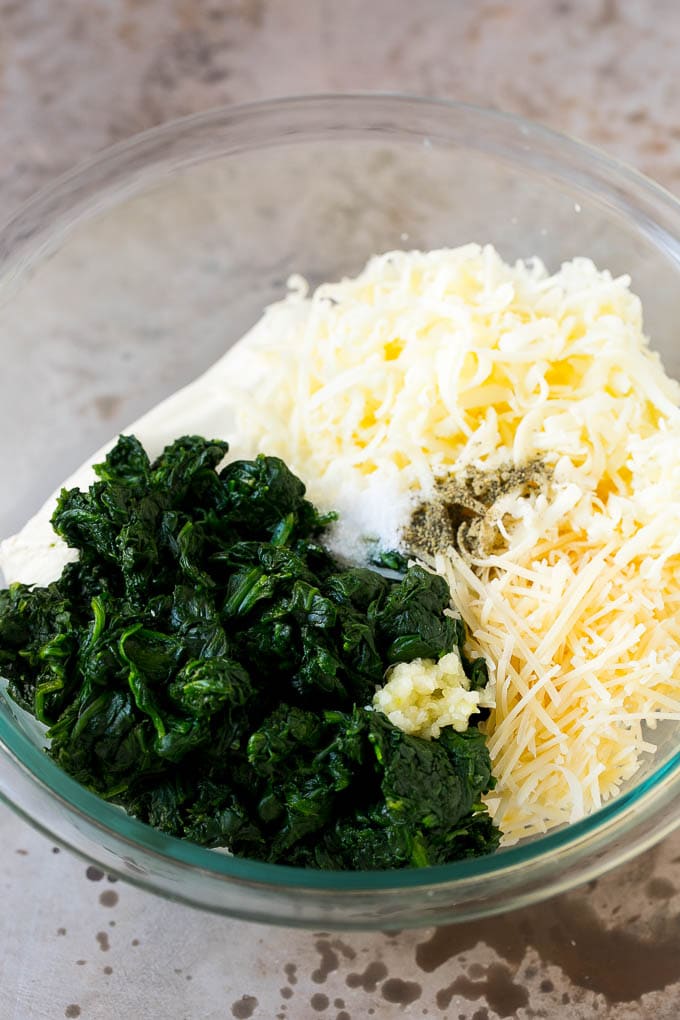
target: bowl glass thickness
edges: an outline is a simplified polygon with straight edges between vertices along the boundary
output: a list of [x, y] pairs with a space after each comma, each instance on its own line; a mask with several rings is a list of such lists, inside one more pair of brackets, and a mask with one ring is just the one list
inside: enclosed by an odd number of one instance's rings
[[[358, 271], [371, 254], [393, 249], [453, 246], [472, 241], [493, 243], [507, 260], [536, 255], [554, 269], [566, 258], [587, 255], [616, 274], [628, 273], [644, 305], [646, 329], [671, 374], [679, 375], [680, 269], [680, 207], [660, 189], [600, 154], [521, 120], [464, 106], [401, 97], [348, 96], [292, 99], [221, 110], [169, 124], [118, 146], [52, 186], [19, 211], [0, 233], [0, 339], [2, 398], [0, 402], [1, 536], [18, 529], [65, 476], [113, 434], [207, 367], [259, 317], [264, 306], [284, 295], [289, 273], [302, 273], [313, 283]], [[526, 904], [591, 877], [639, 852], [677, 824], [680, 775], [676, 725], [653, 731], [658, 751], [614, 801], [581, 822], [486, 857], [429, 869], [372, 873], [322, 873], [236, 859], [161, 835], [99, 799], [65, 776], [44, 754], [36, 726], [0, 697], [0, 796], [42, 831], [110, 872], [193, 906], [245, 918], [305, 926], [384, 928], [464, 920]]]

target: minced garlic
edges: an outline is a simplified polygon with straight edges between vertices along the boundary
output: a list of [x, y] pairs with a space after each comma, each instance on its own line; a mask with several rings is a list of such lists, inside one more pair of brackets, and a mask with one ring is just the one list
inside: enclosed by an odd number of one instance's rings
[[398, 663], [389, 670], [386, 684], [375, 693], [373, 707], [383, 712], [395, 726], [407, 733], [428, 739], [439, 737], [443, 727], [451, 726], [460, 733], [468, 728], [470, 717], [483, 708], [494, 708], [493, 694], [488, 687], [480, 691], [469, 689], [470, 682], [464, 671], [460, 656], [457, 651], [452, 651], [437, 661], [419, 658], [407, 663]]

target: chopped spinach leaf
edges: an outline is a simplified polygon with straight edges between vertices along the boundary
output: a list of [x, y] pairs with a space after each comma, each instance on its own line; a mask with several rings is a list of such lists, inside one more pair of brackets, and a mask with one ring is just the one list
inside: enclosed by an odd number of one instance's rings
[[323, 531], [335, 515], [319, 513], [305, 497], [305, 487], [278, 458], [264, 456], [223, 465], [227, 443], [183, 436], [152, 463], [136, 437], [122, 436], [101, 465], [88, 491], [62, 490], [53, 518], [54, 530], [80, 554], [57, 581], [43, 588], [17, 583], [0, 592], [0, 671], [14, 700], [48, 727], [49, 755], [76, 780], [164, 832], [254, 858], [317, 868], [392, 868], [429, 865], [493, 851], [500, 838], [479, 798], [494, 785], [483, 735], [474, 727], [461, 734], [447, 728], [436, 742], [401, 733], [383, 714], [367, 708], [389, 665], [419, 657], [439, 658], [457, 646], [473, 688], [485, 686], [488, 676], [485, 662], [464, 657], [464, 624], [444, 613], [450, 597], [443, 579], [392, 554], [381, 563], [403, 575], [393, 580], [365, 567], [343, 569], [323, 547]]

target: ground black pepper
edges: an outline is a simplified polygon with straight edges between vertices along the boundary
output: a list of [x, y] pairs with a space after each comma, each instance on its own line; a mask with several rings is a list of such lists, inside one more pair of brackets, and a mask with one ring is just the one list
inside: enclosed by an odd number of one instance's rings
[[510, 522], [509, 516], [499, 504], [502, 498], [511, 494], [528, 498], [546, 488], [552, 477], [552, 470], [538, 457], [519, 467], [506, 463], [494, 469], [467, 468], [463, 472], [436, 480], [433, 498], [416, 506], [403, 535], [403, 541], [408, 549], [417, 555], [431, 557], [452, 546], [466, 558], [489, 555], [502, 550], [507, 542], [498, 525], [502, 522], [507, 526]]

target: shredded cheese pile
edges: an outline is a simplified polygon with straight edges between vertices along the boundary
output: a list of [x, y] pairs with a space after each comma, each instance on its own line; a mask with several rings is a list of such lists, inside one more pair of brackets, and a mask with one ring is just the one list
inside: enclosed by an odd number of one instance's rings
[[237, 432], [258, 448], [284, 457], [309, 484], [311, 498], [349, 514], [368, 499], [374, 510], [365, 520], [388, 541], [414, 501], [432, 493], [433, 479], [470, 466], [482, 469], [539, 458], [551, 469], [549, 486], [537, 495], [503, 507], [504, 551], [480, 560], [464, 560], [452, 548], [437, 558], [436, 569], [445, 575], [478, 648], [496, 670], [496, 708], [486, 725], [497, 787], [487, 801], [508, 842], [575, 820], [596, 808], [636, 772], [642, 755], [655, 749], [643, 723], [680, 717], [680, 388], [667, 377], [642, 332], [642, 310], [625, 277], [616, 279], [579, 257], [551, 276], [537, 259], [508, 266], [492, 248], [469, 245], [454, 250], [391, 253], [372, 259], [359, 277], [319, 287], [311, 296], [298, 278], [287, 300], [269, 310], [248, 347], [260, 380], [237, 405]]

